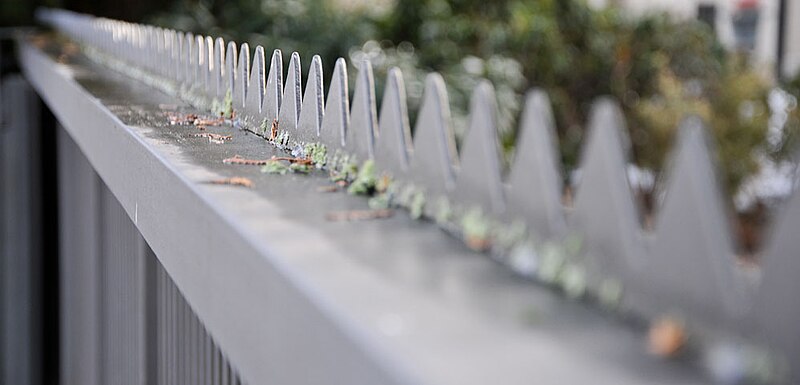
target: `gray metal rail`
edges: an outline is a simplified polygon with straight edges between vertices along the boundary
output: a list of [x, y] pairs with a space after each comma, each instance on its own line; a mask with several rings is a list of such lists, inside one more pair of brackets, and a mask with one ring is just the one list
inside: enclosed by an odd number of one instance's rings
[[[62, 379], [63, 383], [215, 383], [342, 384], [631, 383], [704, 383], [720, 378], [714, 358], [722, 355], [738, 363], [732, 375], [744, 378], [755, 364], [774, 377], [783, 362], [793, 371], [800, 366], [800, 305], [792, 294], [798, 287], [800, 242], [793, 232], [800, 223], [800, 193], [790, 199], [766, 253], [762, 280], [750, 280], [735, 263], [732, 240], [701, 123], [689, 118], [683, 125], [654, 231], [644, 231], [627, 179], [624, 125], [614, 101], [600, 100], [593, 111], [574, 207], [563, 208], [548, 98], [541, 91], [531, 91], [526, 101], [516, 159], [507, 179], [502, 178], [497, 146], [493, 90], [487, 82], [480, 85], [473, 96], [469, 131], [459, 154], [455, 151], [445, 87], [438, 74], [429, 76], [412, 142], [401, 72], [391, 71], [378, 115], [370, 64], [360, 64], [351, 109], [345, 60], [336, 62], [328, 94], [322, 93], [322, 61], [314, 57], [303, 95], [300, 57], [293, 53], [284, 87], [282, 53], [275, 50], [267, 70], [263, 47], [257, 47], [251, 63], [249, 47], [206, 37], [58, 11], [44, 11], [41, 18], [81, 44], [89, 57], [74, 52], [58, 64], [58, 43], [41, 48], [20, 39], [20, 59], [25, 75], [60, 122], [61, 213], [64, 309]], [[419, 222], [403, 213], [379, 222], [330, 223], [323, 219], [326, 211], [368, 207], [363, 197], [316, 192], [328, 179], [319, 170], [307, 175], [266, 175], [253, 168], [221, 163], [233, 154], [261, 160], [315, 142], [363, 161], [368, 160], [425, 199], [421, 214], [434, 221]], [[699, 357], [686, 363], [664, 362], [644, 354], [643, 328], [625, 318], [654, 319], [669, 314], [685, 318]], [[518, 219], [528, 225], [527, 235], [500, 253], [500, 265], [435, 229], [451, 229], [476, 208], [487, 222], [505, 230]], [[166, 104], [186, 113], [220, 103], [229, 94], [242, 131], [223, 126], [208, 130], [233, 137], [220, 146], [191, 139], [186, 127], [170, 125], [164, 115]], [[511, 273], [516, 253], [543, 269], [547, 248], [578, 234], [586, 250], [572, 259], [558, 255], [559, 275], [581, 280], [548, 280], [534, 271], [535, 284]], [[549, 287], [585, 285], [586, 296], [600, 300], [610, 285], [622, 294], [610, 313], [593, 302], [573, 302]], [[256, 182], [252, 189], [206, 184], [211, 179], [243, 175]], [[289, 138], [278, 144], [268, 128], [274, 121]], [[454, 207], [455, 219], [438, 221], [442, 206]]]

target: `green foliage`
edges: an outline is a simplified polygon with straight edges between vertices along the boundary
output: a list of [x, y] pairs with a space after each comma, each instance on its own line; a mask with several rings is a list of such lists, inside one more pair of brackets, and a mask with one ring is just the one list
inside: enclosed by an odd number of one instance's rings
[[359, 169], [356, 177], [348, 188], [348, 193], [356, 195], [368, 195], [375, 191], [375, 187], [377, 182], [374, 160], [366, 160]]
[[283, 163], [276, 160], [268, 162], [261, 168], [261, 172], [264, 173], [284, 175], [293, 170], [290, 167]]
[[[498, 117], [501, 140], [508, 156], [512, 151], [523, 91], [535, 86], [545, 88], [553, 103], [563, 160], [566, 169], [575, 167], [592, 100], [602, 95], [611, 95], [620, 100], [628, 121], [636, 161], [658, 171], [669, 148], [677, 122], [685, 113], [696, 113], [706, 119], [716, 139], [728, 187], [732, 190], [757, 169], [756, 155], [765, 148], [767, 84], [758, 75], [723, 50], [708, 27], [697, 20], [676, 21], [660, 13], [630, 20], [613, 8], [594, 10], [581, 0], [421, 0], [364, 2], [337, 0], [238, 0], [226, 3], [221, 0], [181, 1], [174, 10], [153, 18], [156, 23], [183, 30], [201, 32], [300, 53], [305, 59], [316, 53], [322, 55], [327, 80], [337, 57], [349, 57], [354, 68], [365, 57], [373, 63], [379, 98], [387, 70], [395, 66], [403, 70], [412, 122], [421, 98], [426, 72], [439, 71], [446, 80], [457, 135], [463, 135], [470, 93], [481, 78], [488, 78], [495, 86], [498, 98]], [[789, 118], [790, 125], [798, 121], [796, 110]]]

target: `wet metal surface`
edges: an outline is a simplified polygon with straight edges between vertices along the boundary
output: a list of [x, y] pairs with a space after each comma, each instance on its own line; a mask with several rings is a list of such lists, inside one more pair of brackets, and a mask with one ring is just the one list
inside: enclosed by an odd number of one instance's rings
[[[193, 126], [169, 125], [168, 113], [198, 113], [179, 100], [75, 55], [58, 69], [75, 80], [140, 138], [147, 147], [180, 174], [197, 185], [210, 204], [230, 213], [230, 219], [252, 229], [272, 251], [295, 269], [306, 269], [308, 280], [333, 307], [341, 307], [369, 335], [383, 335], [376, 345], [391, 348], [394, 357], [408, 365], [425, 383], [484, 384], [490, 381], [504, 384], [529, 383], [606, 383], [611, 384], [670, 383], [705, 383], [698, 371], [683, 363], [666, 362], [646, 354], [644, 330], [592, 305], [570, 302], [557, 293], [513, 276], [507, 269], [474, 252], [430, 223], [412, 220], [403, 210], [388, 219], [358, 222], [330, 222], [325, 219], [326, 212], [368, 208], [366, 198], [347, 195], [345, 191], [321, 193], [318, 187], [331, 185], [325, 173], [274, 175], [261, 173], [258, 166], [223, 164], [222, 160], [237, 155], [253, 160], [287, 155], [255, 135], [227, 126], [209, 126], [204, 132]], [[401, 303], [381, 302], [380, 292], [336, 276], [345, 266], [371, 275], [371, 279], [408, 302]], [[294, 240], [272, 239], [268, 229], [278, 225], [307, 233], [310, 245]], [[203, 183], [222, 177], [247, 177], [256, 184], [252, 189]], [[231, 140], [218, 145], [193, 134], [208, 132], [232, 136]], [[308, 247], [321, 249], [314, 258], [298, 251]], [[197, 223], [197, 231], [203, 231], [205, 224]], [[294, 251], [305, 256], [295, 261]], [[446, 328], [447, 319], [458, 321]], [[186, 293], [191, 304], [193, 295]]]

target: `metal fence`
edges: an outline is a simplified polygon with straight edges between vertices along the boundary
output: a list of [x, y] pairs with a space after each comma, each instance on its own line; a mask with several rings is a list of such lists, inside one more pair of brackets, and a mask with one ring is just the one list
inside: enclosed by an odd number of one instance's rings
[[[66, 383], [231, 383], [238, 380], [236, 366], [250, 383], [478, 383], [488, 380], [562, 382], [637, 383], [655, 378], [635, 373], [640, 364], [561, 356], [558, 352], [574, 352], [569, 342], [530, 347], [528, 337], [460, 320], [458, 311], [435, 312], [419, 295], [374, 283], [374, 277], [353, 274], [316, 257], [330, 252], [328, 238], [338, 238], [356, 255], [362, 250], [378, 251], [394, 231], [400, 239], [416, 230], [360, 227], [309, 241], [293, 231], [308, 233], [313, 226], [293, 227], [285, 214], [266, 219], [253, 213], [273, 212], [259, 199], [242, 195], [221, 195], [195, 186], [186, 178], [205, 174], [169, 157], [176, 149], [146, 139], [148, 135], [105, 110], [111, 102], [91, 100], [85, 84], [59, 71], [49, 58], [29, 43], [21, 42], [22, 70], [66, 129], [58, 131], [62, 315], [61, 378]], [[208, 37], [60, 11], [42, 11], [41, 19], [80, 43], [91, 58], [139, 82], [136, 87], [155, 88], [205, 109], [230, 97], [240, 127], [267, 138], [281, 150], [292, 151], [306, 143], [322, 143], [328, 150], [370, 161], [425, 201], [421, 214], [461, 237], [468, 236], [466, 228], [451, 229], [473, 210], [503, 229], [520, 220], [541, 245], [579, 235], [585, 251], [573, 258], [557, 257], [558, 280], [526, 272], [541, 283], [569, 288], [577, 284], [602, 302], [610, 286], [619, 297], [615, 310], [644, 320], [677, 313], [695, 331], [699, 355], [713, 355], [734, 341], [733, 353], [745, 368], [764, 350], [773, 375], [784, 362], [793, 373], [800, 365], [800, 304], [797, 299], [800, 244], [795, 234], [800, 222], [800, 194], [794, 193], [782, 209], [756, 278], [735, 263], [734, 242], [702, 122], [689, 118], [682, 125], [652, 231], [641, 228], [640, 212], [626, 177], [627, 139], [621, 113], [612, 100], [599, 100], [592, 111], [575, 204], [564, 207], [549, 103], [545, 94], [537, 89], [527, 94], [514, 163], [504, 178], [497, 144], [494, 91], [489, 83], [479, 84], [472, 98], [468, 134], [457, 152], [449, 117], [446, 87], [438, 74], [428, 76], [412, 140], [401, 71], [390, 70], [379, 113], [370, 63], [359, 63], [351, 107], [347, 67], [343, 58], [336, 62], [328, 93], [323, 93], [322, 62], [313, 57], [303, 93], [300, 56], [292, 54], [285, 80], [282, 53], [274, 50], [268, 68], [264, 50]], [[383, 335], [388, 309], [403, 309], [421, 325], [403, 342]], [[696, 377], [672, 369], [656, 370], [659, 383], [702, 381], [713, 373]], [[510, 301], [516, 307], [515, 285], [502, 278], [490, 301]], [[462, 253], [455, 245], [423, 251], [406, 243], [401, 254]], [[586, 330], [588, 321], [578, 321], [551, 335], [569, 338]], [[547, 254], [536, 244], [527, 257], [542, 270]], [[600, 336], [581, 336], [575, 344], [616, 345]], [[393, 298], [391, 305], [374, 304], [356, 292], [366, 289], [381, 299]], [[521, 370], [538, 348], [548, 364]], [[365, 230], [367, 247], [345, 239]], [[482, 285], [462, 271], [454, 282]], [[267, 143], [251, 138], [251, 150], [266, 151]], [[444, 207], [452, 208], [456, 219], [439, 220]], [[287, 138], [279, 142], [270, 128], [278, 125]], [[559, 357], [575, 361], [569, 364], [585, 371], [570, 372]], [[501, 254], [500, 262], [514, 268], [514, 258]], [[507, 255], [523, 250], [518, 243], [510, 245]], [[610, 334], [636, 327], [612, 326]], [[460, 340], [469, 348], [454, 353]]]

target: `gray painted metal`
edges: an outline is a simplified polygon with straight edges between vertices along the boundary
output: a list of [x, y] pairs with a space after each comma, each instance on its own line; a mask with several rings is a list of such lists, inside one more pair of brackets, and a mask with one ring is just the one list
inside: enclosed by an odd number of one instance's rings
[[295, 51], [291, 56], [285, 87], [283, 94], [283, 99], [279, 115], [278, 120], [282, 129], [287, 130], [293, 133], [297, 132], [302, 104], [301, 73], [301, 66], [299, 54]]
[[346, 133], [349, 125], [349, 98], [347, 68], [346, 62], [343, 58], [339, 58], [336, 62], [333, 72], [332, 78], [327, 96], [327, 102], [324, 114], [325, 119], [323, 119], [320, 128], [320, 141], [328, 147], [330, 153], [334, 150], [345, 148]]
[[363, 60], [360, 66], [355, 85], [353, 104], [350, 114], [350, 123], [346, 130], [345, 140], [348, 151], [356, 155], [359, 160], [374, 159], [374, 139], [377, 128], [377, 117], [373, 73], [371, 63], [367, 60]]
[[[318, 141], [322, 124], [324, 108], [323, 74], [322, 69], [321, 58], [316, 54], [312, 59], [306, 84], [305, 93], [303, 97], [298, 124], [298, 130], [295, 134], [299, 141], [312, 143]], [[296, 80], [301, 82], [301, 79]]]
[[557, 238], [565, 234], [566, 226], [561, 199], [563, 188], [562, 178], [558, 156], [554, 121], [548, 97], [544, 91], [538, 89], [527, 93], [521, 119], [520, 130], [514, 162], [509, 175], [508, 202], [508, 218], [522, 217], [533, 232], [544, 238]]
[[627, 271], [637, 271], [642, 264], [643, 251], [638, 212], [626, 174], [628, 148], [623, 118], [616, 103], [608, 99], [602, 99], [594, 105], [590, 115], [589, 136], [582, 157], [580, 176], [573, 214], [569, 219], [575, 232], [582, 235], [587, 253], [586, 262], [593, 277], [604, 276], [625, 280]]
[[39, 209], [41, 196], [39, 150], [39, 105], [32, 88], [20, 75], [8, 75], [0, 79], [0, 383], [7, 384], [33, 385], [42, 383], [41, 363], [38, 359], [43, 348], [40, 333], [41, 306], [39, 301], [41, 280], [39, 270], [43, 259], [42, 240], [38, 230], [43, 219]]
[[464, 141], [461, 153], [460, 166], [454, 195], [461, 203], [468, 207], [482, 207], [498, 217], [505, 211], [504, 193], [501, 179], [500, 152], [497, 132], [495, 94], [492, 85], [487, 81], [482, 81], [474, 91], [471, 100], [469, 130]]
[[283, 62], [281, 50], [274, 50], [270, 62], [270, 66], [265, 85], [263, 102], [261, 112], [262, 117], [269, 123], [278, 119], [278, 114], [280, 110], [283, 96]]
[[727, 328], [734, 329], [734, 323], [744, 315], [744, 281], [736, 275], [733, 243], [731, 238], [728, 219], [710, 155], [706, 131], [698, 117], [692, 117], [684, 121], [681, 126], [670, 178], [660, 215], [656, 221], [652, 252], [643, 256], [651, 258], [646, 262], [640, 290], [649, 292], [648, 304], [658, 313], [667, 309], [685, 310], [715, 329], [730, 322]]
[[402, 179], [406, 179], [409, 166], [409, 154], [412, 141], [408, 116], [405, 88], [401, 71], [395, 67], [389, 70], [380, 113], [380, 126], [375, 145], [375, 161], [380, 169], [385, 170]]
[[[232, 168], [219, 162], [232, 151], [245, 155], [275, 153], [261, 141], [234, 130], [231, 145], [213, 147], [184, 140], [182, 128], [169, 126], [155, 105], [173, 101], [150, 88], [85, 61], [78, 64], [92, 69], [67, 73], [33, 46], [21, 44], [21, 57], [28, 76], [155, 252], [189, 306], [224, 350], [228, 368], [232, 361], [247, 383], [318, 383], [379, 384], [384, 383], [483, 384], [492, 379], [506, 384], [529, 383], [531, 378], [553, 381], [633, 384], [648, 379], [663, 383], [703, 383], [693, 371], [658, 365], [638, 353], [636, 334], [579, 306], [556, 300], [552, 293], [513, 281], [498, 266], [467, 252], [429, 226], [399, 216], [384, 222], [341, 225], [324, 222], [319, 213], [326, 207], [363, 207], [366, 203], [352, 196], [326, 197], [314, 193], [314, 186], [322, 179], [269, 176], [247, 168]], [[260, 181], [253, 191], [195, 183], [234, 172]], [[128, 112], [139, 104], [149, 118], [122, 121], [108, 109], [121, 103]], [[534, 325], [520, 321], [520, 309], [541, 308], [547, 318]], [[187, 318], [174, 297], [177, 314], [171, 330], [182, 335]], [[186, 339], [176, 335], [174, 361], [183, 363]], [[443, 116], [447, 104], [433, 105], [432, 117]], [[570, 338], [591, 329], [597, 340]], [[432, 86], [440, 102], [443, 91], [440, 83]], [[647, 364], [646, 375], [634, 368]], [[181, 370], [179, 376], [174, 384], [186, 379]], [[576, 366], [592, 370], [575, 371]]]
[[265, 134], [264, 129], [269, 130], [272, 120], [266, 120], [266, 127], [262, 127], [262, 120], [267, 118], [262, 116], [262, 107], [264, 102], [265, 84], [265, 59], [263, 47], [257, 46], [255, 50], [252, 67], [247, 85], [244, 108], [242, 112], [242, 117], [245, 122], [249, 123], [249, 129], [259, 134]]
[[427, 76], [425, 83], [425, 88], [421, 105], [415, 127], [413, 156], [411, 160], [411, 177], [413, 181], [426, 189], [433, 196], [445, 195], [454, 188], [455, 183], [454, 166], [457, 154], [454, 136], [450, 122], [449, 103], [444, 82], [440, 75], [435, 73]]

